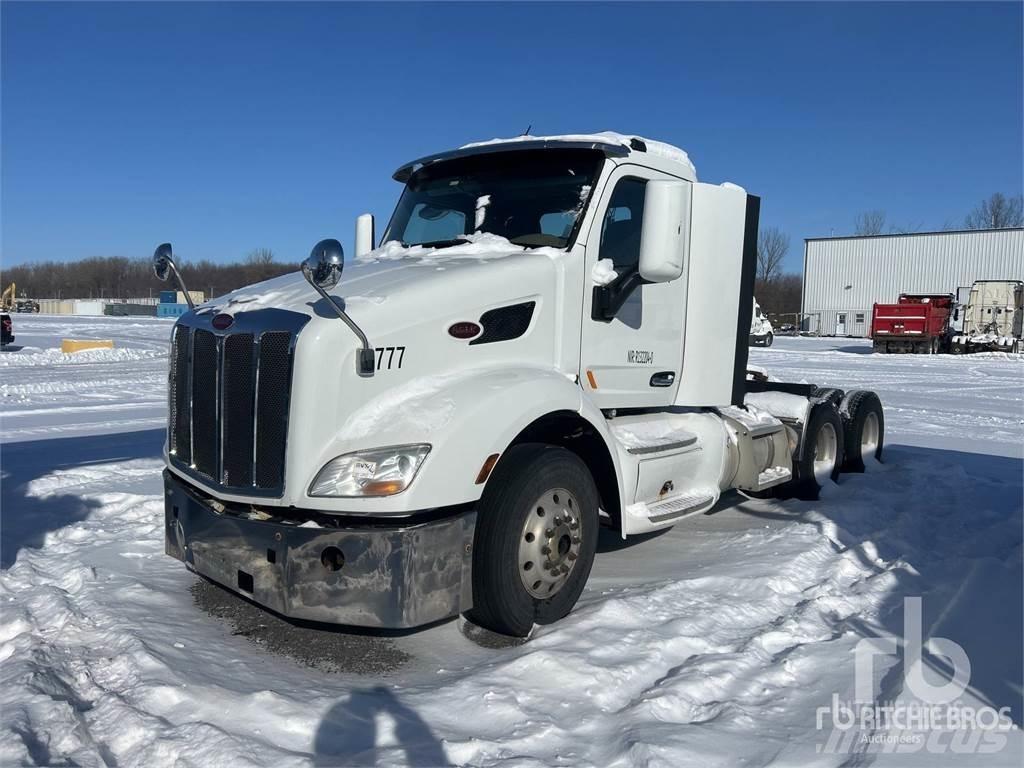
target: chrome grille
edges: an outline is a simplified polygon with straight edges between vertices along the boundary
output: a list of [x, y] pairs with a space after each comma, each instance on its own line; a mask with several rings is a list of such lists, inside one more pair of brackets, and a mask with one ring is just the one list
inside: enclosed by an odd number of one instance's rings
[[217, 467], [219, 451], [217, 382], [218, 378], [218, 343], [215, 334], [204, 330], [195, 330], [192, 339], [192, 424], [192, 457], [194, 468], [208, 479], [218, 478]]
[[264, 333], [260, 343], [260, 368], [257, 387], [257, 400], [260, 416], [257, 422], [256, 437], [255, 466], [256, 485], [262, 487], [273, 487], [281, 484], [283, 477], [284, 451], [287, 426], [287, 413], [289, 394], [287, 385], [291, 367], [290, 336], [286, 333]]
[[[230, 332], [220, 332], [204, 327], [193, 327], [179, 321], [172, 338], [169, 386], [169, 451], [173, 465], [204, 482], [238, 494], [279, 495], [283, 490], [294, 343], [299, 329], [308, 320], [305, 316], [281, 310], [263, 310], [241, 315]], [[260, 330], [259, 325], [275, 319], [290, 330]], [[205, 317], [195, 317], [194, 321], [203, 322]]]
[[223, 451], [222, 482], [228, 486], [242, 486], [251, 485], [253, 481], [253, 453], [255, 374], [256, 353], [252, 334], [235, 334], [225, 338], [223, 350], [222, 439]]

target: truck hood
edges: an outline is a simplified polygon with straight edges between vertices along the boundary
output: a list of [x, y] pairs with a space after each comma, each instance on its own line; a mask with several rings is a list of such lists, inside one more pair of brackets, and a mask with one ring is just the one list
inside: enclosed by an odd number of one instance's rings
[[[504, 238], [484, 233], [468, 236], [466, 244], [444, 248], [406, 247], [393, 241], [347, 264], [340, 282], [329, 292], [374, 341], [372, 331], [389, 332], [395, 329], [395, 320], [403, 326], [438, 313], [439, 308], [453, 311], [452, 296], [473, 296], [467, 304], [479, 306], [544, 291], [545, 284], [549, 286], [555, 262], [566, 257], [566, 251], [553, 248], [526, 248], [514, 245]], [[299, 271], [239, 289], [198, 306], [196, 314], [241, 313], [271, 308], [288, 310], [337, 322], [337, 317]]]

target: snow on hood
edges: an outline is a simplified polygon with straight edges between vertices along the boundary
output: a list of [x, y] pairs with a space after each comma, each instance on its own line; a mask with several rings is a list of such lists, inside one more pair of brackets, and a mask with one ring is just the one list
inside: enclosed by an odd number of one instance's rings
[[523, 135], [509, 138], [494, 138], [486, 141], [474, 142], [464, 145], [459, 149], [463, 149], [507, 143], [515, 143], [527, 141], [546, 141], [587, 142], [620, 144], [628, 148], [633, 138], [643, 141], [647, 148], [647, 153], [687, 166], [696, 177], [695, 168], [687, 153], [680, 148], [670, 144], [635, 135], [627, 135], [611, 131], [604, 131], [590, 134], [571, 134], [544, 136]]
[[[348, 309], [358, 306], [367, 308], [384, 303], [392, 293], [414, 284], [423, 286], [423, 268], [431, 268], [427, 274], [458, 268], [466, 269], [511, 257], [519, 258], [540, 256], [553, 260], [564, 258], [566, 251], [552, 247], [530, 248], [515, 245], [503, 237], [488, 233], [478, 233], [464, 236], [466, 243], [443, 248], [404, 246], [396, 241], [389, 241], [372, 251], [348, 262], [341, 283], [328, 292], [342, 299]], [[220, 312], [236, 313], [275, 308], [304, 312], [320, 298], [300, 272], [293, 272], [263, 282], [244, 287], [220, 297], [213, 298], [197, 307], [196, 313], [202, 315], [216, 314]]]

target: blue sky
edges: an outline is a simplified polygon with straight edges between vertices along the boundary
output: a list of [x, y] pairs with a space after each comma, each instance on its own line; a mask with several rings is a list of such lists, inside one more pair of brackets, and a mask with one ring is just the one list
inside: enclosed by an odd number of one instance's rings
[[929, 230], [957, 221], [994, 190], [1017, 195], [1022, 187], [1022, 4], [961, 3], [567, 4], [222, 4], [176, 3], [51, 4], [6, 2], [2, 8], [2, 263], [105, 255], [149, 256], [157, 243], [170, 239], [183, 257], [237, 260], [256, 247], [270, 247], [280, 260], [300, 260], [321, 237], [336, 236], [349, 248], [356, 214], [370, 210], [383, 227], [400, 190], [390, 175], [402, 162], [472, 140], [519, 134], [531, 123], [535, 134], [613, 130], [669, 141], [688, 150], [703, 181], [731, 180], [762, 196], [762, 224], [780, 226], [793, 240], [786, 267], [800, 271], [803, 237], [849, 233], [858, 211], [884, 208], [891, 223]]

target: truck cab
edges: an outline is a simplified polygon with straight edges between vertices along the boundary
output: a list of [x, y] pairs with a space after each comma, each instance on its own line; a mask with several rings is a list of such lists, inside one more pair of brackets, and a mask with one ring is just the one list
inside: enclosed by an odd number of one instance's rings
[[[488, 629], [516, 636], [566, 615], [582, 592], [595, 554], [598, 526], [610, 525], [624, 537], [663, 528], [713, 508], [723, 492], [816, 494], [822, 484], [881, 455], [883, 420], [877, 396], [774, 382], [747, 374], [759, 201], [735, 185], [701, 183], [685, 151], [641, 137], [609, 133], [482, 142], [406, 163], [393, 174], [404, 190], [379, 243], [370, 217], [359, 217], [354, 258], [346, 260], [336, 239], [319, 241], [299, 271], [197, 305], [177, 321], [171, 339], [166, 485], [166, 551], [188, 567], [287, 617], [365, 626], [413, 627], [462, 613]], [[153, 256], [157, 275], [178, 277], [169, 244]]]

